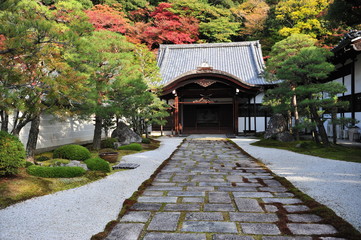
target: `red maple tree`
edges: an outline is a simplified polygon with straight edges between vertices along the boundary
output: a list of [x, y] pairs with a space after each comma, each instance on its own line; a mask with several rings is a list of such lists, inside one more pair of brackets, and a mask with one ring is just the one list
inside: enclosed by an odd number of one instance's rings
[[[138, 22], [134, 24], [129, 32], [130, 39], [137, 39], [141, 42], [146, 44], [152, 49], [157, 48], [160, 44], [164, 43], [169, 44], [180, 44], [191, 43], [197, 41], [199, 33], [198, 31], [199, 27], [199, 24], [197, 19], [193, 17], [186, 17], [178, 15], [170, 11], [172, 4], [168, 3], [160, 3], [155, 9], [154, 11], [145, 13], [149, 16], [149, 22]], [[144, 11], [140, 12], [133, 12], [133, 19], [140, 19], [136, 15], [142, 14], [144, 17]]]
[[85, 11], [90, 21], [96, 30], [106, 30], [114, 32], [122, 33], [122, 34], [126, 33], [127, 30], [129, 26], [128, 21], [122, 12], [114, 9], [111, 7], [107, 5], [96, 5], [90, 10]]

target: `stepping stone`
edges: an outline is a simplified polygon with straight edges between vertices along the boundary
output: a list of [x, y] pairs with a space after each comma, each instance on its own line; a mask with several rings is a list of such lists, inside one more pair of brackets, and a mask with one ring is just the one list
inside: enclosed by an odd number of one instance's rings
[[244, 222], [275, 222], [279, 220], [276, 214], [272, 214], [264, 213], [265, 214], [259, 213], [247, 213], [231, 212], [230, 215], [230, 219], [231, 221]]
[[262, 200], [266, 203], [274, 203], [291, 204], [295, 204], [302, 203], [302, 201], [298, 199], [294, 198], [262, 198]]
[[206, 235], [204, 234], [200, 234], [182, 233], [159, 233], [154, 232], [150, 233], [147, 233], [143, 239], [144, 240], [206, 240]]
[[310, 210], [309, 207], [308, 207], [304, 205], [284, 205], [286, 206], [282, 206], [288, 211], [286, 212], [302, 212]]
[[165, 211], [200, 211], [201, 206], [199, 205], [201, 204], [167, 204], [164, 208]]
[[289, 220], [289, 221], [294, 222], [301, 222], [305, 223], [314, 222], [318, 222], [322, 220], [322, 218], [316, 215], [310, 214], [288, 214], [287, 216]]
[[273, 197], [273, 195], [271, 193], [267, 192], [233, 192], [234, 197], [247, 198], [258, 198], [269, 197]]
[[205, 204], [204, 207], [204, 211], [234, 211], [236, 210], [233, 206], [232, 204]]
[[280, 230], [278, 228], [275, 224], [259, 223], [241, 223], [241, 227], [243, 232], [247, 234], [257, 234], [274, 235], [281, 234]]
[[263, 212], [263, 210], [260, 206], [257, 200], [253, 199], [236, 198], [235, 201], [239, 211], [242, 212]]
[[234, 222], [219, 222], [199, 221], [187, 221], [183, 223], [183, 225], [181, 231], [188, 232], [206, 232], [225, 233], [238, 233], [236, 225]]
[[138, 200], [138, 202], [145, 202], [152, 203], [150, 202], [157, 203], [176, 203], [177, 201], [177, 197], [139, 197]]
[[162, 212], [158, 213], [154, 216], [147, 229], [147, 230], [164, 231], [175, 231], [177, 227], [178, 222], [180, 215], [180, 213], [174, 212]]
[[144, 224], [136, 223], [120, 223], [116, 225], [111, 232], [106, 238], [106, 240], [137, 240], [144, 226]]
[[114, 169], [112, 170], [119, 169], [134, 169], [140, 166], [139, 164], [129, 163], [122, 163], [118, 164], [112, 167]]
[[131, 208], [131, 210], [146, 211], [157, 211], [161, 208], [162, 204], [158, 203], [135, 203]]
[[262, 237], [262, 240], [312, 240], [312, 237], [295, 236], [265, 236], [267, 237]]
[[133, 211], [129, 212], [120, 219], [120, 222], [138, 222], [145, 223], [149, 220], [151, 213], [152, 212], [145, 211], [147, 212], [137, 211]]
[[221, 235], [223, 234], [216, 234], [215, 236], [214, 234], [212, 240], [254, 240], [254, 238], [249, 236], [243, 236], [227, 234]]
[[333, 226], [324, 224], [299, 224], [295, 223], [297, 224], [287, 224], [288, 227], [293, 234], [304, 235], [312, 235], [329, 234], [333, 234], [337, 233], [337, 231]]
[[203, 221], [223, 221], [224, 219], [222, 213], [216, 212], [195, 212], [193, 213], [187, 213], [185, 219], [186, 220]]
[[209, 195], [209, 202], [212, 203], [231, 203], [231, 199], [228, 193], [226, 192], [210, 192]]

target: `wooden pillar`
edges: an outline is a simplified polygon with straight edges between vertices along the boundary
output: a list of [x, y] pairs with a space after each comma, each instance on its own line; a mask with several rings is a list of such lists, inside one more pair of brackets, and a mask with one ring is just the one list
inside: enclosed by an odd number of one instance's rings
[[251, 131], [251, 98], [248, 98], [248, 131]]
[[238, 99], [237, 96], [235, 96], [233, 102], [233, 110], [234, 108], [233, 112], [234, 116], [233, 114], [234, 131], [235, 135], [238, 135], [238, 131], [239, 131], [238, 127], [238, 123], [239, 109]]
[[179, 97], [177, 96], [175, 96], [175, 109], [174, 114], [175, 112], [174, 117], [174, 124], [175, 134], [178, 135], [179, 133]]
[[256, 96], [254, 96], [253, 106], [254, 114], [254, 131], [258, 130], [257, 129], [256, 122], [257, 122], [256, 113]]
[[355, 119], [356, 100], [355, 89], [355, 59], [352, 60], [351, 69], [351, 104], [350, 102], [351, 108], [351, 118], [354, 119]]

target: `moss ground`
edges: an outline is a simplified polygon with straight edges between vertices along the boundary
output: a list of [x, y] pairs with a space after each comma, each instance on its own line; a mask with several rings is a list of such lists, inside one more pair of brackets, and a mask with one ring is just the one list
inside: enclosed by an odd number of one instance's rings
[[[106, 176], [123, 170], [113, 170], [107, 174], [95, 171], [88, 171], [83, 177], [69, 178], [43, 178], [30, 175], [27, 173], [25, 168], [22, 168], [16, 176], [0, 178], [0, 209], [2, 209], [13, 204], [35, 197], [50, 194], [55, 192], [78, 187], [100, 179], [106, 177]], [[142, 144], [143, 149], [142, 152], [153, 150], [159, 147], [160, 143], [159, 141], [152, 140], [150, 144]], [[125, 150], [117, 150], [119, 153], [119, 159], [124, 156], [135, 153], [139, 153], [139, 151]], [[37, 155], [36, 158], [40, 156], [46, 156], [52, 158], [52, 152], [48, 152]], [[92, 151], [92, 157], [98, 156], [98, 151]]]
[[281, 142], [274, 140], [268, 140], [262, 139], [250, 145], [264, 147], [282, 149], [291, 151], [303, 154], [315, 156], [337, 160], [361, 163], [361, 148], [353, 147], [349, 147], [338, 145], [332, 145], [328, 147], [322, 146], [310, 141]]

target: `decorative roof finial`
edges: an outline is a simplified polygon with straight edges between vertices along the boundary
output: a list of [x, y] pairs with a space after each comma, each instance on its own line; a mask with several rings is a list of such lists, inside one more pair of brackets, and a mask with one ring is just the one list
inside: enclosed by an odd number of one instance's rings
[[197, 67], [198, 72], [199, 71], [202, 71], [213, 70], [213, 68], [208, 62], [204, 60], [201, 64], [201, 65]]

